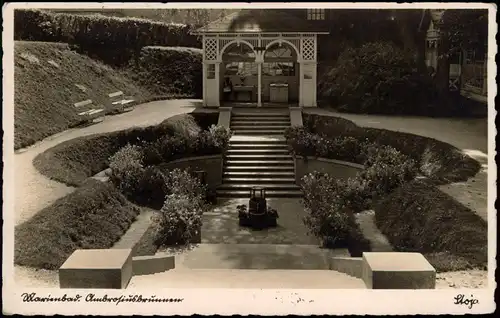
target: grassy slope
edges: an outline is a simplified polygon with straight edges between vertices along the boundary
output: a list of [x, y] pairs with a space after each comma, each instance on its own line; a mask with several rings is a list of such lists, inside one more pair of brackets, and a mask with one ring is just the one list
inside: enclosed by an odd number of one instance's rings
[[110, 184], [106, 184], [95, 180], [89, 180], [74, 192], [58, 200], [53, 204], [37, 213], [33, 218], [15, 228], [15, 247], [14, 262], [18, 265], [49, 269], [58, 269], [71, 254], [77, 249], [92, 249], [111, 248], [116, 241], [124, 234], [139, 213], [139, 209], [127, 201], [119, 191]]
[[[15, 41], [15, 149], [28, 146], [46, 137], [64, 130], [79, 122], [78, 113], [73, 104], [82, 100], [91, 99], [97, 104], [107, 105], [107, 94], [121, 90], [127, 95], [131, 95], [138, 99], [150, 98], [150, 93], [144, 89], [137, 86], [121, 73], [84, 55], [78, 54], [70, 50], [68, 44], [56, 43], [33, 42]], [[80, 84], [87, 88], [87, 92], [83, 92], [74, 84]], [[48, 63], [49, 59], [56, 62], [59, 68]], [[31, 56], [32, 62], [21, 56]], [[38, 62], [33, 58], [37, 58]]]

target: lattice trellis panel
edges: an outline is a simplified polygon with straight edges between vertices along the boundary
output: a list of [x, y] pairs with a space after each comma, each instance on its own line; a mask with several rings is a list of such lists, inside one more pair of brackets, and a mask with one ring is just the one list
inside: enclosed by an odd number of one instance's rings
[[313, 61], [316, 59], [315, 44], [314, 38], [304, 38], [302, 41], [302, 59], [306, 61]]
[[205, 60], [217, 60], [218, 53], [217, 50], [217, 39], [213, 38], [206, 38], [205, 41]]

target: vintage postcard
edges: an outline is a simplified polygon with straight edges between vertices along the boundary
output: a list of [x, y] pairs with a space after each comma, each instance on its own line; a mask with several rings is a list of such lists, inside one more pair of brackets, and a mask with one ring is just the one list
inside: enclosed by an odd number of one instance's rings
[[75, 315], [180, 315], [205, 314], [304, 315], [474, 314], [495, 312], [496, 201], [495, 125], [497, 8], [493, 4], [477, 3], [95, 3], [6, 3], [3, 8], [3, 301], [4, 314]]

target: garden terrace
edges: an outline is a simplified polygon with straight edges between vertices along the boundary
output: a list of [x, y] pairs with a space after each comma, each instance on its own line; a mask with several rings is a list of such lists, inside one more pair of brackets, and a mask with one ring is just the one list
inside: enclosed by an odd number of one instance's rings
[[[480, 164], [451, 145], [430, 138], [381, 129], [363, 128], [346, 119], [313, 115], [304, 115], [304, 127], [288, 129], [286, 136], [290, 147], [296, 156], [326, 158], [353, 162], [365, 166], [357, 175], [346, 180], [318, 172], [305, 176], [302, 180], [305, 204], [310, 213], [306, 220], [311, 231], [325, 242], [346, 239], [350, 227], [354, 226], [353, 214], [375, 208], [377, 225], [397, 250], [427, 253], [431, 261], [440, 270], [446, 271], [486, 266], [487, 248], [486, 237], [487, 229], [486, 222], [472, 211], [439, 190], [436, 185], [466, 180], [480, 171]], [[421, 233], [429, 230], [430, 222], [433, 227], [432, 233], [440, 233], [429, 238], [429, 243]], [[457, 233], [468, 233], [460, 238], [461, 244], [452, 243]]]

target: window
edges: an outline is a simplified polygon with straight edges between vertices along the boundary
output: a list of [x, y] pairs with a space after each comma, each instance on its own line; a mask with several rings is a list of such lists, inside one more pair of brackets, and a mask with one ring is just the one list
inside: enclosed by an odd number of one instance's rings
[[208, 64], [207, 67], [207, 79], [215, 79], [215, 64]]
[[265, 76], [295, 76], [295, 63], [291, 62], [265, 62], [262, 66], [262, 74]]
[[325, 9], [307, 9], [307, 19], [310, 20], [325, 20]]
[[257, 64], [254, 62], [231, 62], [225, 64], [225, 70], [224, 75], [226, 76], [230, 75], [249, 76], [256, 76], [258, 73]]

